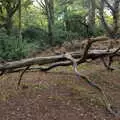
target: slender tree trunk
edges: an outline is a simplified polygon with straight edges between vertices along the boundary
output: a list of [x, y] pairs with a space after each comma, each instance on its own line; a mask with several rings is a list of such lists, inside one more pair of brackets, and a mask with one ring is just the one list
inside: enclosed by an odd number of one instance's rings
[[[101, 21], [104, 27], [108, 34], [111, 38], [116, 38], [117, 34], [120, 34], [118, 33], [119, 31], [119, 12], [120, 14], [119, 8], [120, 0], [114, 0], [113, 5], [112, 5], [107, 1], [109, 0], [101, 0], [99, 11], [101, 19]], [[110, 10], [111, 10], [113, 18], [113, 27], [111, 28], [107, 23], [104, 16], [104, 9], [105, 3]]]
[[64, 23], [65, 31], [69, 31], [70, 29], [69, 21], [68, 18], [68, 14], [67, 5], [65, 5], [64, 12]]
[[19, 39], [21, 40], [22, 39], [21, 28], [21, 0], [19, 0], [19, 10], [18, 8], [19, 14]]
[[48, 31], [49, 43], [50, 45], [54, 45], [54, 0], [43, 0], [45, 1], [46, 11], [48, 22]]
[[89, 13], [89, 23], [88, 23], [91, 31], [92, 31], [93, 36], [94, 35], [95, 29], [95, 8], [96, 10], [95, 4], [95, 0], [90, 0], [89, 3], [90, 1], [89, 6], [89, 10], [90, 8]]
[[11, 17], [8, 15], [6, 20], [5, 27], [7, 35], [10, 35], [11, 34], [12, 26], [12, 17]]
[[119, 7], [120, 1], [119, 0], [115, 0], [114, 7], [113, 5], [114, 9], [112, 12], [113, 16], [113, 26], [114, 24], [113, 29], [114, 35], [116, 35], [118, 31], [119, 27]]
[[99, 15], [100, 13], [101, 22], [103, 26], [107, 32], [110, 37], [114, 36], [113, 35], [113, 34], [105, 19], [104, 14], [104, 10], [105, 4], [104, 0], [101, 0], [100, 4]]
[[50, 14], [49, 19], [49, 30], [50, 44], [53, 45], [54, 45], [54, 2], [55, 1], [51, 0], [49, 2], [49, 16]]

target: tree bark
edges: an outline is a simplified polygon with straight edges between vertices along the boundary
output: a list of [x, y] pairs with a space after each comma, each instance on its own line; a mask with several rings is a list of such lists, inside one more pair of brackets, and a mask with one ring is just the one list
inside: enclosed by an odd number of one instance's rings
[[95, 0], [90, 0], [89, 11], [89, 20], [88, 24], [90, 28], [90, 31], [91, 29], [93, 36], [94, 34], [95, 30], [94, 32], [95, 28], [95, 11], [96, 7], [95, 4]]
[[119, 0], [115, 0], [114, 6], [114, 10], [112, 11], [113, 17], [113, 26], [114, 24], [113, 29], [114, 35], [116, 35], [118, 31], [120, 26], [119, 25], [119, 21], [118, 23], [119, 19], [119, 9], [120, 1]]
[[[120, 0], [114, 0], [114, 1], [112, 6], [108, 1], [109, 0], [101, 0], [100, 3], [99, 13], [100, 15], [101, 21], [106, 31], [111, 38], [116, 38], [119, 33], [118, 34], [119, 30], [119, 26], [120, 28], [119, 23], [119, 12], [120, 14], [119, 8]], [[113, 21], [112, 25], [114, 26], [111, 27], [109, 26], [105, 19], [104, 13], [105, 3], [107, 6], [111, 11], [113, 17]]]
[[[62, 61], [66, 61], [66, 58], [64, 57], [64, 53], [63, 55], [52, 56], [46, 57], [40, 57], [25, 59], [19, 61], [9, 62], [2, 64], [0, 64], [0, 71], [14, 69], [24, 67], [38, 64], [41, 65], [49, 64]], [[84, 60], [85, 63], [87, 59], [94, 59], [92, 60], [106, 56], [108, 56], [112, 55], [113, 51], [114, 53], [116, 49], [113, 49], [109, 52], [108, 52], [105, 50], [90, 50]], [[73, 55], [72, 56], [72, 57], [77, 59], [82, 57], [82, 53], [74, 52], [69, 54]], [[116, 56], [120, 56], [120, 52], [119, 51], [116, 55]], [[82, 60], [81, 63], [83, 63]]]
[[21, 0], [19, 0], [19, 11], [18, 9], [19, 15], [19, 40], [22, 40], [21, 27]]
[[[17, 1], [12, 1], [10, 2], [9, 0], [7, 1], [3, 1], [5, 0], [1, 1], [1, 12], [0, 10], [1, 15], [0, 16], [2, 24], [1, 23], [0, 27], [4, 27], [5, 28], [8, 35], [10, 35], [12, 28], [12, 20], [13, 16], [18, 9], [19, 7], [19, 2]], [[3, 12], [6, 11], [6, 13]]]
[[45, 7], [48, 21], [48, 31], [49, 43], [50, 45], [54, 45], [54, 0], [44, 0], [45, 2]]

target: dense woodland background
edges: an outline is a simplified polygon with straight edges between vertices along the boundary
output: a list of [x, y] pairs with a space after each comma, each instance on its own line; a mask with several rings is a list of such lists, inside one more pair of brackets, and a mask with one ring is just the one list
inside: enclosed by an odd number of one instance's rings
[[116, 39], [120, 37], [120, 0], [0, 0], [0, 59], [9, 61], [13, 60], [17, 60], [23, 58], [30, 55], [30, 53], [39, 51], [43, 51], [49, 48], [58, 45], [62, 45], [66, 41], [70, 42], [76, 40], [82, 40], [87, 38], [106, 35], [112, 38]]

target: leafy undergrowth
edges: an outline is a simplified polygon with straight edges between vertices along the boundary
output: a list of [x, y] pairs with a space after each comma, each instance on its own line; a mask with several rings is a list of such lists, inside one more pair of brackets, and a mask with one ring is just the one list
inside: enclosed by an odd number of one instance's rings
[[[0, 107], [1, 105], [0, 114], [0, 120], [119, 120], [120, 118], [116, 118], [107, 112], [101, 98], [99, 92], [92, 88], [83, 80], [78, 80], [73, 71], [71, 66], [67, 67], [59, 67], [54, 69], [49, 72], [45, 73], [41, 72], [30, 72], [26, 73], [23, 77], [22, 82], [20, 89], [16, 89], [17, 81], [20, 73], [9, 74], [5, 75], [0, 78]], [[80, 73], [85, 75], [89, 77], [94, 82], [102, 87], [108, 97], [108, 98], [113, 106], [114, 110], [120, 111], [120, 92], [119, 94], [120, 88], [120, 70], [118, 69], [112, 72], [106, 70], [99, 61], [95, 61], [97, 62], [88, 63], [78, 66]], [[118, 66], [118, 63], [113, 64]]]

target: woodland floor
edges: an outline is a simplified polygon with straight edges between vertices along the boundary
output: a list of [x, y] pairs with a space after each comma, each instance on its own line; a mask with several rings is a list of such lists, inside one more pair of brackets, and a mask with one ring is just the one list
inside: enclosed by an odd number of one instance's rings
[[[47, 73], [37, 72], [29, 72], [24, 75], [23, 80], [21, 85], [21, 89], [17, 90], [16, 87], [17, 80], [20, 73], [16, 73], [3, 76], [0, 81], [0, 120], [120, 120], [120, 118], [116, 118], [107, 112], [102, 101], [100, 96], [101, 96], [97, 91], [86, 84], [83, 80], [79, 81], [78, 81], [76, 77], [72, 71], [72, 67], [68, 67], [64, 68], [65, 67], [59, 67]], [[80, 66], [79, 67], [79, 71], [80, 70], [82, 74], [86, 74], [93, 81], [101, 86], [105, 91], [105, 92], [108, 96], [115, 110], [120, 110], [120, 70], [116, 70], [112, 72], [110, 72], [106, 71], [102, 64], [97, 64], [100, 62], [98, 61], [99, 62], [94, 62], [91, 64], [84, 64]]]
[[[67, 67], [59, 67], [50, 71], [45, 73], [43, 72], [28, 72], [24, 74], [22, 81], [21, 88], [16, 90], [17, 81], [20, 73], [16, 73], [10, 74], [5, 75], [0, 78], [0, 120], [120, 120], [120, 118], [116, 118], [106, 111], [105, 107], [101, 99], [99, 92], [92, 88], [86, 83], [82, 79], [78, 80], [76, 76], [72, 70], [71, 66]], [[102, 87], [109, 99], [114, 109], [120, 111], [120, 68], [112, 72], [108, 71], [104, 68], [103, 64], [99, 60], [94, 62], [90, 63], [83, 64], [78, 66], [80, 73], [85, 75], [89, 77], [94, 82]], [[115, 66], [118, 66], [118, 63], [114, 63]]]

